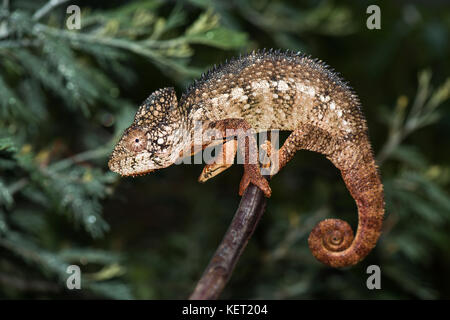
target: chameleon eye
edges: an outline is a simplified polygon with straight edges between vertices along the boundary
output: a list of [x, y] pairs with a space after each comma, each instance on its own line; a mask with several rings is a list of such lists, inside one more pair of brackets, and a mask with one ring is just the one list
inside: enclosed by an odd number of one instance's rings
[[145, 132], [141, 130], [135, 130], [131, 132], [130, 131], [127, 141], [127, 148], [132, 151], [137, 152], [138, 152], [142, 151], [145, 147], [145, 140], [146, 142], [145, 136]]

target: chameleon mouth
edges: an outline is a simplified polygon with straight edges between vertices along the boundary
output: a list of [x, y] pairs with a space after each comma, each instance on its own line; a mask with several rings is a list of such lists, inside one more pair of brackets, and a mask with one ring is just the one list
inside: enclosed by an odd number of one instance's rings
[[110, 170], [121, 175], [125, 177], [129, 176], [133, 177], [142, 176], [150, 173], [158, 169], [154, 164], [148, 161], [136, 161], [136, 156], [129, 156], [117, 157], [117, 155], [110, 158], [108, 162], [108, 166]]
[[129, 163], [126, 158], [122, 158], [124, 159], [114, 161], [110, 160], [108, 163], [108, 166], [110, 170], [121, 175], [122, 176], [129, 176], [133, 177], [142, 176], [150, 173], [156, 170], [157, 169], [138, 168], [132, 167], [134, 166], [129, 166]]
[[155, 169], [152, 169], [148, 170], [140, 172], [127, 175], [123, 175], [122, 173], [122, 176], [129, 176], [134, 177], [143, 176], [148, 174], [154, 171], [155, 171]]

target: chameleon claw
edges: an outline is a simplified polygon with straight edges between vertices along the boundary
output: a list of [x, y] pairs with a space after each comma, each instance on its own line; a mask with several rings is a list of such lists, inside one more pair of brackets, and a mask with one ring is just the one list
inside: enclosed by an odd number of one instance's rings
[[267, 180], [260, 175], [254, 174], [249, 173], [246, 169], [241, 180], [239, 190], [239, 195], [242, 196], [247, 188], [250, 184], [250, 183], [256, 186], [263, 191], [265, 197], [270, 198], [271, 196], [271, 189]]
[[266, 152], [266, 156], [264, 162], [263, 168], [266, 172], [265, 175], [272, 177], [277, 174], [280, 168], [279, 169], [279, 164], [278, 153], [273, 147], [272, 143], [268, 140], [266, 140], [260, 147]]
[[198, 180], [200, 182], [205, 182], [210, 179], [216, 176], [226, 170], [234, 164], [234, 158], [236, 154], [238, 145], [236, 140], [230, 140], [225, 142], [222, 147], [214, 162], [205, 166]]
[[205, 166], [201, 174], [198, 179], [199, 182], [203, 183], [212, 178], [216, 176], [224, 171], [229, 168], [232, 164], [220, 164], [212, 163], [214, 164], [209, 164]]

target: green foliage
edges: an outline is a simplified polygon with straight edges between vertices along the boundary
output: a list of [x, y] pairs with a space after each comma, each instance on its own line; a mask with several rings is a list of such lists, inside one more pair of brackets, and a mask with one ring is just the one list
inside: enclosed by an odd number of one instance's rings
[[[385, 189], [386, 213], [383, 234], [376, 249], [359, 265], [345, 270], [332, 270], [315, 261], [307, 246], [307, 237], [316, 223], [325, 218], [338, 217], [357, 226], [355, 205], [335, 168], [320, 155], [301, 151], [271, 183], [273, 192], [266, 212], [223, 294], [224, 298], [310, 299], [315, 298], [409, 298], [430, 299], [450, 297], [449, 256], [450, 214], [449, 75], [449, 13], [438, 6], [381, 2], [382, 30], [370, 31], [365, 28], [366, 2], [308, 1], [210, 1], [198, 0], [167, 2], [157, 0], [133, 1], [121, 5], [99, 4], [82, 6], [82, 29], [69, 31], [65, 25], [67, 1], [2, 1], [0, 8], [0, 298], [94, 298], [131, 299], [185, 298], [189, 295], [226, 229], [238, 204], [237, 188], [242, 171], [236, 165], [204, 186], [195, 181], [202, 168], [195, 166], [175, 166], [142, 178], [122, 179], [107, 170], [107, 157], [123, 129], [129, 125], [138, 105], [148, 94], [161, 87], [176, 86], [178, 91], [212, 65], [243, 52], [265, 47], [301, 50], [326, 61], [349, 80], [361, 98]], [[366, 287], [366, 266], [378, 264], [382, 272], [382, 291], [369, 291]], [[82, 290], [66, 290], [67, 265], [78, 264], [82, 271]]]
[[[194, 53], [193, 43], [224, 49], [240, 48], [246, 41], [245, 34], [222, 27], [217, 16], [210, 9], [198, 13], [197, 18], [189, 19], [180, 5], [175, 6], [166, 17], [159, 14], [164, 4], [159, 1], [134, 2], [111, 10], [83, 10], [83, 29], [70, 31], [60, 22], [66, 12], [55, 7], [55, 2], [35, 3], [33, 9], [19, 2], [9, 7], [7, 0], [2, 8], [0, 19], [2, 34], [0, 41], [0, 206], [0, 247], [5, 258], [0, 262], [0, 273], [5, 273], [0, 279], [15, 278], [0, 292], [8, 297], [39, 289], [19, 281], [30, 273], [40, 281], [45, 278], [50, 293], [69, 294], [65, 289], [66, 269], [70, 263], [83, 264], [90, 273], [83, 273], [82, 285], [88, 295], [127, 299], [133, 297], [130, 287], [123, 280], [124, 268], [119, 254], [89, 247], [93, 240], [103, 238], [110, 228], [103, 215], [103, 200], [111, 195], [118, 176], [105, 169], [106, 158], [116, 137], [128, 124], [134, 112], [131, 102], [119, 98], [120, 92], [135, 85], [138, 77], [128, 61], [141, 57], [162, 70], [176, 81], [182, 82], [199, 75], [203, 69], [191, 66], [189, 59]], [[108, 133], [114, 123], [115, 135]], [[125, 87], [118, 86], [118, 78]], [[57, 287], [51, 284], [56, 279]]]

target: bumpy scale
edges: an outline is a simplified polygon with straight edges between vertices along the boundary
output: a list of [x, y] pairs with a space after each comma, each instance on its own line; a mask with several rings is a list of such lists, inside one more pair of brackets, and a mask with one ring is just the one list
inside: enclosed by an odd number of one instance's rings
[[[111, 170], [126, 176], [143, 174], [172, 165], [179, 157], [203, 148], [214, 141], [214, 137], [204, 137], [199, 141], [193, 139], [194, 124], [201, 120], [204, 129], [215, 128], [225, 137], [227, 129], [242, 129], [257, 132], [272, 130], [284, 130], [292, 132], [278, 152], [271, 149], [271, 145], [266, 146], [273, 162], [277, 164], [270, 174], [275, 175], [301, 149], [318, 152], [324, 155], [340, 170], [345, 183], [358, 207], [359, 223], [355, 238], [349, 225], [340, 219], [327, 219], [321, 222], [313, 229], [308, 240], [311, 251], [318, 260], [333, 267], [342, 267], [356, 264], [366, 256], [376, 244], [380, 234], [384, 212], [383, 189], [368, 138], [366, 121], [362, 113], [358, 97], [342, 79], [322, 62], [298, 53], [268, 50], [256, 52], [228, 62], [207, 72], [184, 93], [178, 104], [174, 88], [167, 88], [156, 91], [144, 102], [137, 112], [133, 124], [126, 130], [113, 152], [109, 164]], [[238, 149], [244, 157], [244, 175], [239, 186], [241, 195], [250, 183], [255, 184], [269, 197], [271, 193], [267, 180], [262, 177], [257, 163], [250, 163], [249, 157], [258, 152], [254, 137], [250, 134], [246, 139], [247, 144], [237, 143], [232, 139], [222, 140], [224, 154], [233, 158]], [[206, 166], [199, 180], [205, 181], [228, 168], [231, 164], [217, 161]]]

